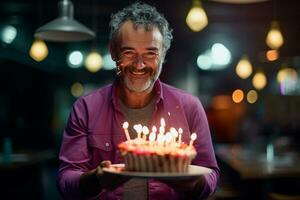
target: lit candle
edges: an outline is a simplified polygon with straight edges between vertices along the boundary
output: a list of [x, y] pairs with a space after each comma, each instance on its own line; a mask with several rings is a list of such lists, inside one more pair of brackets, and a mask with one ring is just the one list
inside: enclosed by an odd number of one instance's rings
[[157, 132], [157, 130], [156, 126], [153, 126], [152, 128], [152, 132], [155, 133]]
[[151, 134], [155, 136], [151, 136], [154, 137], [154, 139], [152, 143], [153, 145], [154, 143], [156, 138], [156, 134], [157, 130], [156, 126], [153, 126], [152, 129], [152, 131], [149, 136], [149, 140], [150, 140], [150, 136]]
[[138, 124], [137, 129], [137, 134], [139, 141], [141, 139], [142, 127], [142, 125], [140, 124]]
[[140, 124], [136, 124], [138, 125], [134, 125], [133, 127], [137, 133], [137, 137], [139, 141], [141, 138], [142, 129], [142, 125]]
[[136, 123], [133, 127], [133, 128], [137, 133], [138, 131], [138, 125]]
[[172, 134], [169, 132], [167, 132], [165, 136], [165, 143], [167, 147], [169, 147], [172, 141]]
[[179, 136], [178, 141], [179, 145], [181, 145], [182, 136], [183, 130], [182, 128], [179, 128], [178, 131]]
[[130, 141], [130, 136], [128, 131], [129, 123], [128, 122], [124, 122], [123, 125], [123, 127], [127, 141]]
[[196, 133], [192, 133], [191, 135], [191, 139], [189, 145], [189, 147], [192, 147], [193, 143], [196, 139], [197, 137]]
[[158, 134], [157, 137], [157, 142], [159, 146], [163, 146], [165, 140], [165, 136], [162, 134]]
[[156, 138], [156, 136], [155, 132], [151, 132], [149, 136], [150, 147], [151, 145], [152, 147]]
[[160, 134], [164, 135], [165, 129], [162, 125], [159, 129], [159, 134]]
[[176, 141], [177, 136], [178, 138], [178, 133], [175, 128], [171, 127], [170, 130], [172, 137], [172, 143], [175, 143]]
[[147, 136], [149, 134], [149, 130], [147, 126], [143, 126], [142, 130], [143, 134], [143, 138], [146, 142]]
[[160, 122], [162, 127], [165, 127], [166, 123], [165, 125], [165, 121], [164, 118], [161, 118]]

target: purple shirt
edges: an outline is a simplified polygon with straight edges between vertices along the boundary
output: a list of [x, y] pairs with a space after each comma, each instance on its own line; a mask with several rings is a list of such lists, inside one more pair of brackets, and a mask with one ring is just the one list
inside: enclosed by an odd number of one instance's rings
[[[57, 179], [58, 186], [65, 199], [80, 199], [79, 186], [79, 179], [81, 174], [95, 168], [104, 160], [109, 160], [113, 163], [123, 163], [123, 159], [117, 150], [117, 145], [126, 140], [122, 124], [125, 120], [118, 102], [117, 90], [118, 80], [113, 83], [78, 99], [74, 104], [64, 132], [59, 158], [61, 162]], [[177, 129], [181, 127], [183, 130], [182, 142], [188, 143], [190, 139], [190, 134], [194, 132], [198, 134], [194, 145], [197, 151], [197, 155], [192, 164], [211, 168], [213, 172], [205, 176], [206, 183], [204, 189], [198, 199], [207, 197], [215, 191], [219, 178], [219, 169], [215, 157], [209, 128], [205, 112], [199, 99], [183, 91], [163, 83], [158, 80], [153, 87], [156, 94], [156, 103], [154, 112], [150, 121], [147, 127], [158, 126], [162, 117], [166, 120], [166, 129], [171, 126]], [[149, 200], [153, 199], [157, 200], [162, 199], [179, 199], [184, 198], [184, 194], [180, 194], [165, 184], [156, 180], [149, 180]], [[102, 190], [94, 199], [122, 199], [122, 186], [113, 191]]]

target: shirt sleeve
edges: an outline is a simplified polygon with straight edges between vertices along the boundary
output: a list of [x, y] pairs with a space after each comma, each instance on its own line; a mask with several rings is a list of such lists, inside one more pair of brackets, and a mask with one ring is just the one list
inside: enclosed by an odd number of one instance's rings
[[188, 116], [191, 132], [195, 132], [197, 134], [197, 138], [194, 143], [195, 149], [196, 147], [197, 154], [196, 158], [192, 161], [193, 164], [210, 168], [213, 171], [209, 174], [204, 175], [205, 181], [205, 185], [203, 191], [197, 199], [204, 199], [213, 194], [215, 191], [218, 185], [220, 173], [219, 167], [218, 167], [213, 147], [210, 130], [205, 111], [200, 101], [196, 97], [190, 105], [190, 111]]
[[89, 167], [90, 156], [88, 152], [87, 137], [87, 110], [84, 103], [82, 99], [78, 99], [74, 104], [64, 131], [63, 136], [59, 157], [60, 164], [58, 172], [57, 181], [57, 185], [60, 192], [64, 199], [74, 199], [72, 200], [80, 199], [79, 185], [79, 181], [80, 177], [84, 172], [88, 171]]

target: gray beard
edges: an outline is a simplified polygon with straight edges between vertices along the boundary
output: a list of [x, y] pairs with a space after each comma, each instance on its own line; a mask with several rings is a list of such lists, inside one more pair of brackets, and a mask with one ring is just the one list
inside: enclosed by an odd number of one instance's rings
[[139, 93], [144, 92], [152, 88], [155, 82], [158, 78], [161, 72], [162, 68], [162, 64], [160, 62], [159, 64], [159, 68], [157, 72], [156, 72], [154, 76], [149, 77], [143, 84], [134, 84], [128, 77], [123, 74], [120, 76], [122, 76], [121, 79], [123, 82], [123, 83], [125, 86], [129, 91]]
[[148, 80], [142, 84], [135, 84], [131, 82], [131, 80], [126, 77], [124, 77], [124, 83], [126, 87], [129, 91], [134, 92], [140, 93], [145, 91], [152, 87], [154, 84], [155, 80], [151, 78], [148, 78]]

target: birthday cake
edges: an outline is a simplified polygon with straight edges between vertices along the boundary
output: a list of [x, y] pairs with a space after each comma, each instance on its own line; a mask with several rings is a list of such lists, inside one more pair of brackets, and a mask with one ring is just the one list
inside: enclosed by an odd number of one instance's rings
[[137, 133], [137, 137], [131, 140], [127, 129], [129, 125], [126, 121], [123, 126], [127, 140], [119, 144], [118, 147], [124, 159], [125, 169], [126, 171], [149, 172], [167, 172], [172, 173], [178, 172], [182, 173], [188, 171], [188, 167], [197, 154], [195, 149], [193, 143], [196, 138], [196, 133], [191, 134], [191, 140], [189, 144], [185, 144], [181, 139], [183, 131], [180, 127], [178, 131], [174, 128], [170, 128], [170, 130], [165, 133], [164, 120], [162, 119], [158, 134], [156, 134], [157, 130], [155, 126], [152, 129], [151, 134], [147, 126], [138, 125], [133, 126]]

